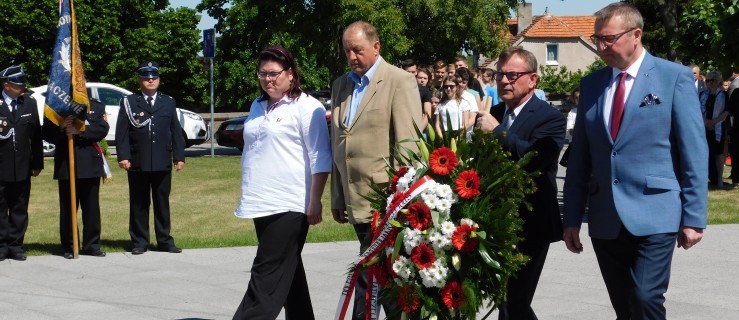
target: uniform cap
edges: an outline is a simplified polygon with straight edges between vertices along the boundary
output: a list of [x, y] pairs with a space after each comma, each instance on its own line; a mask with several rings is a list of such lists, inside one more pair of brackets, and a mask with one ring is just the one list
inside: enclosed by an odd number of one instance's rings
[[159, 77], [159, 71], [158, 64], [155, 62], [151, 61], [147, 61], [139, 66], [137, 70], [138, 76], [140, 78], [144, 78], [148, 79], [157, 78]]
[[0, 72], [0, 80], [4, 82], [7, 81], [19, 85], [24, 85], [28, 83], [26, 76], [21, 66], [12, 66], [5, 69]]

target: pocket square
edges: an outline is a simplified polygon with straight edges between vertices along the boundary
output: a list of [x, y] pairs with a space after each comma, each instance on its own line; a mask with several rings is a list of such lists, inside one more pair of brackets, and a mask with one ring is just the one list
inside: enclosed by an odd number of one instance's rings
[[640, 107], [642, 107], [652, 105], [660, 104], [661, 102], [658, 96], [650, 93], [644, 97], [640, 105]]

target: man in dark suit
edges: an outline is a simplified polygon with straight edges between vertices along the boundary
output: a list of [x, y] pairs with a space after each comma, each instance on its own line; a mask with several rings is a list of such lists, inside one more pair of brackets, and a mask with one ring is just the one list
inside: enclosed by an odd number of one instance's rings
[[595, 32], [591, 37], [607, 67], [592, 73], [582, 80], [580, 99], [564, 188], [564, 241], [570, 251], [577, 254], [583, 250], [579, 234], [587, 203], [589, 232], [601, 272], [618, 319], [666, 319], [665, 294], [669, 284], [671, 263], [675, 245], [688, 249], [700, 241], [707, 218], [707, 184], [708, 152], [698, 96], [690, 68], [651, 56], [642, 46], [643, 18], [637, 9], [628, 3], [612, 3], [596, 13]]
[[173, 164], [177, 171], [184, 169], [184, 140], [180, 123], [177, 116], [175, 99], [157, 91], [160, 83], [158, 63], [153, 62], [145, 62], [137, 70], [141, 92], [124, 97], [121, 101], [115, 137], [119, 167], [128, 171], [130, 201], [130, 223], [129, 230], [133, 245], [132, 254], [137, 255], [146, 252], [149, 244], [149, 204], [153, 201], [157, 250], [174, 253], [181, 253], [181, 249], [177, 247], [170, 233], [170, 220], [169, 197], [171, 186], [171, 172]]
[[44, 139], [56, 145], [54, 157], [54, 179], [58, 179], [60, 214], [60, 239], [64, 258], [73, 259], [73, 252], [71, 216], [71, 197], [69, 165], [68, 135], [73, 135], [74, 143], [75, 167], [75, 185], [77, 201], [82, 209], [82, 221], [84, 226], [82, 241], [82, 253], [88, 255], [102, 257], [106, 255], [101, 249], [101, 226], [99, 196], [100, 181], [106, 174], [104, 156], [98, 142], [105, 138], [110, 127], [105, 118], [105, 106], [98, 100], [90, 99], [90, 112], [79, 114], [77, 118], [85, 123], [85, 130], [81, 132], [74, 124], [75, 119], [71, 117], [66, 119], [58, 126], [47, 118], [44, 119], [43, 132]]
[[517, 246], [521, 252], [530, 258], [529, 262], [510, 279], [507, 288], [507, 301], [500, 306], [499, 319], [514, 320], [537, 319], [531, 304], [546, 258], [550, 244], [561, 240], [562, 227], [557, 198], [556, 174], [558, 168], [557, 160], [565, 140], [566, 120], [560, 112], [535, 96], [535, 91], [538, 80], [538, 65], [536, 59], [532, 53], [520, 47], [514, 47], [506, 50], [499, 55], [497, 70], [494, 76], [497, 83], [498, 94], [504, 102], [492, 107], [490, 113], [480, 112], [476, 123], [481, 130], [503, 135], [503, 148], [510, 152], [513, 160], [518, 160], [530, 152], [537, 152], [536, 156], [523, 168], [528, 171], [541, 173], [533, 179], [537, 190], [525, 199], [533, 206], [531, 211], [523, 203], [519, 209], [519, 213], [524, 222], [520, 235], [524, 240]]
[[43, 150], [41, 128], [36, 101], [29, 95], [25, 95], [27, 80], [21, 66], [12, 66], [0, 72], [0, 81], [2, 85], [2, 100], [0, 100], [0, 169], [0, 226], [0, 262], [8, 257], [21, 261], [26, 260], [26, 255], [22, 247], [26, 230], [28, 225], [28, 207], [31, 184], [30, 176], [38, 176], [43, 168]]

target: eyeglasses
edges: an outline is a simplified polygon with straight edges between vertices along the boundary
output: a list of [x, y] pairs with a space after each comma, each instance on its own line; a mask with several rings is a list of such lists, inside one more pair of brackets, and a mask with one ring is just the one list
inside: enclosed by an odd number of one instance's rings
[[285, 71], [285, 69], [282, 70], [278, 72], [266, 72], [258, 71], [257, 74], [258, 79], [265, 80], [273, 80], [277, 78], [281, 73]]
[[611, 35], [599, 36], [594, 34], [590, 36], [591, 41], [598, 47], [601, 43], [602, 44], [607, 47], [613, 45], [621, 37], [627, 33], [628, 33], [636, 29], [637, 28], [632, 28], [628, 30], [617, 34]]
[[452, 89], [456, 87], [456, 85], [444, 85], [443, 88], [446, 89]]
[[526, 72], [496, 72], [494, 73], [494, 77], [496, 81], [500, 81], [502, 80], [504, 75], [510, 82], [513, 82], [517, 80], [520, 76], [527, 74], [536, 73], [532, 71], [528, 71]]
[[707, 79], [705, 82], [707, 83], [718, 82], [718, 80], [716, 79]]

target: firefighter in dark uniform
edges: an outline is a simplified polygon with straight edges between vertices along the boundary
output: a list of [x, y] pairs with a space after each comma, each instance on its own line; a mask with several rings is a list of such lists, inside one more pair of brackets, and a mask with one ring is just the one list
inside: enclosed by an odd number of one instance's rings
[[0, 102], [0, 260], [10, 258], [20, 261], [26, 260], [26, 256], [22, 247], [26, 230], [28, 225], [28, 207], [31, 184], [31, 176], [38, 176], [44, 166], [41, 128], [37, 103], [30, 95], [25, 95], [27, 80], [21, 66], [12, 66], [0, 72], [0, 81], [2, 85], [2, 98]]
[[105, 139], [110, 127], [105, 118], [105, 106], [98, 100], [90, 99], [90, 109], [88, 113], [83, 112], [76, 117], [85, 124], [85, 130], [81, 132], [74, 124], [74, 116], [67, 117], [59, 127], [49, 119], [45, 117], [42, 131], [44, 139], [56, 145], [54, 157], [54, 179], [58, 179], [60, 214], [60, 240], [64, 258], [73, 259], [73, 245], [72, 240], [70, 180], [68, 155], [68, 135], [73, 134], [75, 159], [75, 185], [77, 202], [82, 211], [83, 231], [81, 253], [92, 256], [103, 257], [107, 254], [101, 250], [101, 224], [99, 199], [100, 181], [110, 173], [98, 142]]
[[160, 83], [158, 63], [146, 62], [137, 69], [139, 83], [141, 92], [130, 95], [121, 99], [116, 131], [116, 148], [119, 167], [128, 170], [130, 214], [129, 230], [133, 246], [132, 255], [145, 253], [149, 244], [149, 205], [153, 201], [157, 250], [166, 252], [177, 253], [183, 251], [176, 246], [171, 234], [169, 198], [171, 187], [171, 172], [173, 164], [177, 171], [184, 169], [184, 140], [180, 123], [177, 116], [175, 99], [157, 91]]

